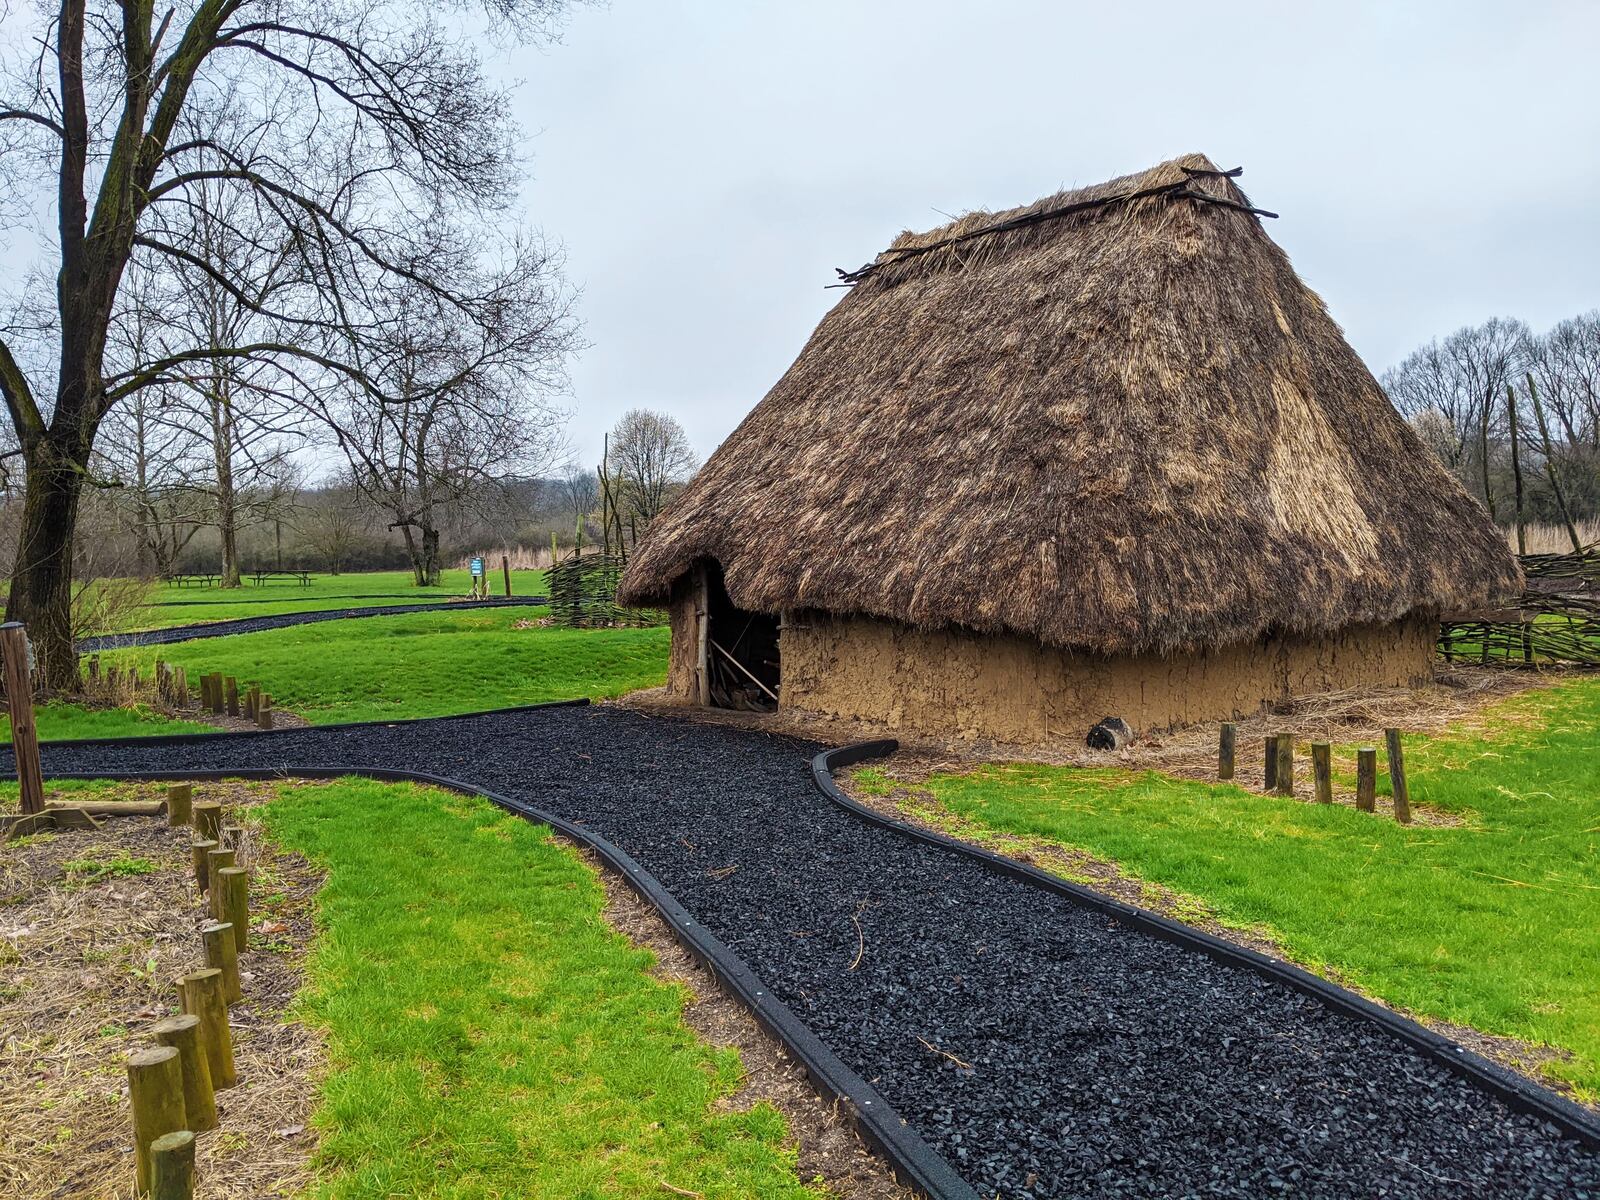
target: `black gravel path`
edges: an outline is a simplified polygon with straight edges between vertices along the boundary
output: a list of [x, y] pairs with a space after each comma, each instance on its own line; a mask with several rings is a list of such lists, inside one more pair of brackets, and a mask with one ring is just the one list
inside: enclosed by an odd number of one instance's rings
[[452, 610], [467, 611], [497, 607], [540, 606], [548, 602], [544, 596], [514, 596], [475, 601], [434, 602], [403, 605], [369, 606], [307, 611], [257, 617], [239, 618], [141, 631], [109, 634], [81, 639], [78, 644], [79, 651], [85, 653], [133, 647], [171, 644], [204, 638], [228, 636], [333, 620]]
[[366, 765], [436, 773], [521, 799], [585, 824], [623, 848], [649, 870], [985, 1196], [1024, 1198], [1093, 1196], [1600, 1197], [1600, 1156], [1478, 1090], [1372, 1024], [1341, 1014], [1290, 988], [1134, 930], [957, 854], [871, 826], [819, 795], [808, 775], [812, 744], [604, 708], [567, 708], [424, 723], [236, 735], [180, 744], [47, 745], [43, 760], [48, 773]]

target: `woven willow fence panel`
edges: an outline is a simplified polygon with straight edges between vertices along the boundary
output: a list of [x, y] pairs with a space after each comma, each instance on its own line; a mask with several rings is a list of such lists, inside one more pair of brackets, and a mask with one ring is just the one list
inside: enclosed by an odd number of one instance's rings
[[622, 626], [647, 626], [661, 624], [666, 617], [658, 610], [624, 608], [616, 603], [616, 594], [625, 563], [621, 556], [597, 553], [566, 557], [547, 571], [547, 589], [552, 617], [557, 624], [573, 628], [588, 628]]
[[1522, 563], [1530, 586], [1511, 609], [1441, 623], [1439, 651], [1447, 661], [1522, 666], [1558, 665], [1600, 667], [1600, 554], [1589, 552], [1583, 554], [1523, 556]]

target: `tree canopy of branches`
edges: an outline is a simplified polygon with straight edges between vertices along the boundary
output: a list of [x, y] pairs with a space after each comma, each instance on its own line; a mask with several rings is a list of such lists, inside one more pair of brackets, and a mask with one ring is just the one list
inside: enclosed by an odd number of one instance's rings
[[622, 510], [635, 519], [641, 531], [659, 514], [676, 488], [686, 481], [696, 468], [696, 460], [686, 434], [681, 425], [672, 416], [646, 409], [636, 408], [626, 412], [609, 436], [607, 454], [607, 471], [616, 482], [618, 492], [617, 503]]
[[1562, 321], [1541, 336], [1519, 321], [1498, 317], [1421, 346], [1381, 380], [1390, 398], [1435, 453], [1499, 520], [1543, 520], [1564, 526], [1575, 550], [1581, 544], [1575, 521], [1600, 513], [1600, 309]]
[[[18, 35], [0, 78], [0, 204], [25, 217], [35, 196], [48, 248], [51, 301], [26, 288], [0, 329], [0, 388], [23, 465], [25, 493], [6, 613], [31, 625], [45, 684], [70, 688], [78, 679], [70, 626], [73, 536], [101, 425], [111, 408], [144, 388], [183, 383], [193, 363], [269, 362], [292, 378], [337, 379], [376, 402], [401, 401], [367, 365], [363, 338], [384, 323], [381, 299], [400, 284], [419, 289], [465, 324], [496, 324], [503, 297], [452, 277], [433, 231], [442, 223], [494, 225], [517, 183], [505, 96], [486, 81], [461, 26], [414, 0], [190, 0], [159, 10], [147, 0], [64, 0], [58, 8], [33, 10], [33, 27], [22, 30], [23, 12], [5, 14]], [[139, 262], [199, 272], [254, 317], [237, 341], [204, 339], [141, 358], [108, 357], [113, 331], [125, 317], [124, 280]], [[289, 250], [278, 287], [269, 295], [242, 286], [204, 253], [194, 237], [194, 213], [245, 213], [252, 219], [231, 232]], [[560, 14], [563, 0], [490, 0], [496, 29], [539, 37]], [[235, 195], [237, 204], [218, 205], [219, 192]]]

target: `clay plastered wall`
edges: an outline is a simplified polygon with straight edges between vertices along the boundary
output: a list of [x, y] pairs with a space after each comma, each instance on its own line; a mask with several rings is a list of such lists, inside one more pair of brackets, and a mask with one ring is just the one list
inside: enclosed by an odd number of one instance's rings
[[695, 679], [698, 651], [694, 584], [686, 574], [676, 581], [669, 598], [668, 609], [671, 636], [666, 689], [669, 696], [693, 703], [696, 699]]
[[1436, 622], [1420, 617], [1385, 626], [1355, 626], [1327, 637], [1275, 639], [1169, 658], [1153, 655], [1110, 658], [1048, 648], [1022, 638], [977, 636], [956, 631], [922, 631], [875, 620], [838, 618], [798, 613], [781, 634], [782, 704], [839, 717], [884, 721], [893, 727], [1027, 743], [1063, 736], [1080, 737], [1103, 716], [1122, 716], [1139, 732], [1254, 713], [1269, 701], [1351, 687], [1413, 684], [1430, 676], [1437, 632]]

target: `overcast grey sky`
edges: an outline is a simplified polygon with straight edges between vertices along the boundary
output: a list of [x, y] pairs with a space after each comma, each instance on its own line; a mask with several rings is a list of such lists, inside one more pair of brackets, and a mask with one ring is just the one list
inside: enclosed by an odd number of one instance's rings
[[496, 73], [522, 82], [516, 96], [533, 172], [524, 197], [530, 220], [566, 245], [591, 346], [575, 366], [573, 441], [585, 463], [598, 459], [601, 432], [635, 404], [673, 412], [707, 455], [778, 378], [832, 302], [832, 268], [859, 266], [903, 228], [926, 228], [964, 210], [1012, 206], [1195, 150], [1247, 171], [1240, 182], [1256, 202], [1283, 215], [1268, 227], [1377, 373], [1425, 339], [1501, 313], [1541, 326], [1600, 302], [1600, 3], [1235, 3], [863, 2], [715, 3], [680, 0], [614, 0], [606, 7], [578, 10], [558, 46], [493, 54]]

